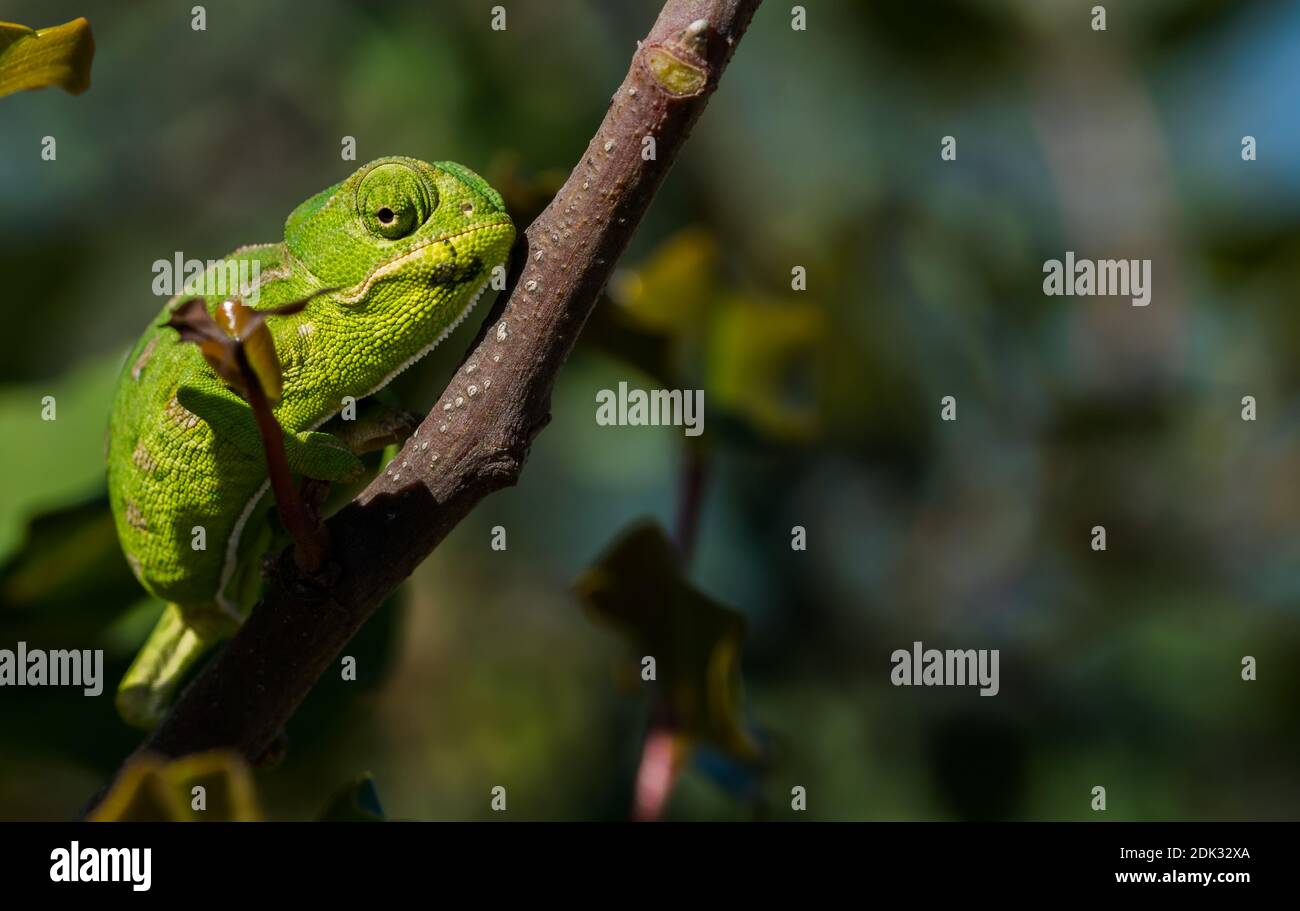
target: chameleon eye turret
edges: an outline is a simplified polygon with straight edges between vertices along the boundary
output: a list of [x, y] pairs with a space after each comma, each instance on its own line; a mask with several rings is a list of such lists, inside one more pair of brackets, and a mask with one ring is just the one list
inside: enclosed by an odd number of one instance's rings
[[406, 237], [424, 224], [437, 206], [437, 191], [414, 169], [402, 163], [389, 163], [376, 166], [364, 175], [356, 190], [357, 212], [368, 231], [380, 237], [392, 240]]

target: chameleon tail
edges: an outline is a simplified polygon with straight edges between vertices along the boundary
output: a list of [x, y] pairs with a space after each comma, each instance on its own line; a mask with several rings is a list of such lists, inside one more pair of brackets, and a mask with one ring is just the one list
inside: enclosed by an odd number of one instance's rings
[[119, 685], [116, 697], [116, 706], [121, 717], [130, 725], [147, 730], [156, 726], [168, 709], [177, 686], [189, 668], [217, 639], [212, 636], [205, 637], [185, 620], [178, 604], [168, 603], [155, 627]]

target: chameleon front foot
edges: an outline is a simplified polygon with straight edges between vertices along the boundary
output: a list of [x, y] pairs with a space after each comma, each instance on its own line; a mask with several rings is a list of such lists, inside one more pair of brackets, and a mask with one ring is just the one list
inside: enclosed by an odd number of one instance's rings
[[340, 439], [352, 453], [358, 456], [379, 451], [391, 445], [401, 446], [420, 425], [421, 416], [376, 400], [367, 400], [363, 405], [361, 413], [355, 420], [344, 420], [337, 418], [327, 425], [330, 433]]

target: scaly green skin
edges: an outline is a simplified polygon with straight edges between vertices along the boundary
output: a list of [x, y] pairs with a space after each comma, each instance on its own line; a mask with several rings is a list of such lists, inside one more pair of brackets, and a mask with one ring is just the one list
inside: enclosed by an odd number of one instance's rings
[[[497, 193], [464, 166], [388, 157], [371, 163], [300, 205], [287, 219], [284, 243], [240, 247], [228, 259], [255, 259], [261, 268], [257, 309], [274, 307], [324, 289], [335, 289], [311, 300], [300, 314], [267, 320], [284, 373], [283, 396], [274, 411], [284, 430], [290, 468], [301, 475], [333, 481], [357, 475], [361, 462], [334, 437], [314, 430], [342, 409], [345, 397], [367, 397], [439, 342], [466, 313], [511, 249], [515, 231]], [[155, 721], [171, 688], [204, 644], [229, 629], [245, 607], [253, 537], [263, 534], [269, 502], [261, 443], [249, 405], [219, 382], [195, 345], [179, 343], [175, 330], [163, 327], [175, 304], [194, 295], [173, 298], [131, 351], [118, 382], [110, 424], [108, 467], [110, 500], [124, 554], [144, 588], [171, 605], [119, 693], [119, 706], [129, 721], [146, 727]], [[192, 549], [194, 527], [205, 528], [206, 550]], [[223, 298], [206, 298], [211, 313]]]

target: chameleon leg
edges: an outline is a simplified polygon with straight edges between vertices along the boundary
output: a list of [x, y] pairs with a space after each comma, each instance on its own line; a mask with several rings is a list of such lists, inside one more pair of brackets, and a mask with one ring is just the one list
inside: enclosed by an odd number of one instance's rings
[[381, 450], [391, 445], [399, 445], [405, 442], [420, 424], [420, 416], [373, 398], [362, 402], [356, 420], [347, 420], [337, 417], [326, 424], [325, 428], [330, 435], [342, 441], [352, 453], [359, 456]]
[[305, 477], [332, 482], [353, 480], [364, 472], [364, 465], [346, 444], [331, 434], [315, 431], [308, 431], [285, 435], [286, 455], [290, 470]]
[[193, 615], [188, 619], [178, 604], [168, 604], [151, 634], [120, 683], [116, 696], [116, 705], [121, 717], [133, 726], [148, 730], [155, 726], [169, 707], [174, 691], [185, 673], [207, 648], [229, 631], [220, 629], [230, 622], [212, 619], [192, 626]]
[[[245, 455], [259, 463], [265, 463], [263, 444], [250, 406], [212, 377], [205, 377], [185, 383], [177, 389], [176, 398], [183, 407], [208, 423], [217, 437], [231, 442]], [[283, 436], [287, 460], [293, 472], [322, 480], [335, 481], [349, 480], [360, 476], [364, 470], [363, 464], [342, 441], [328, 433], [304, 431], [295, 433], [285, 432]]]

